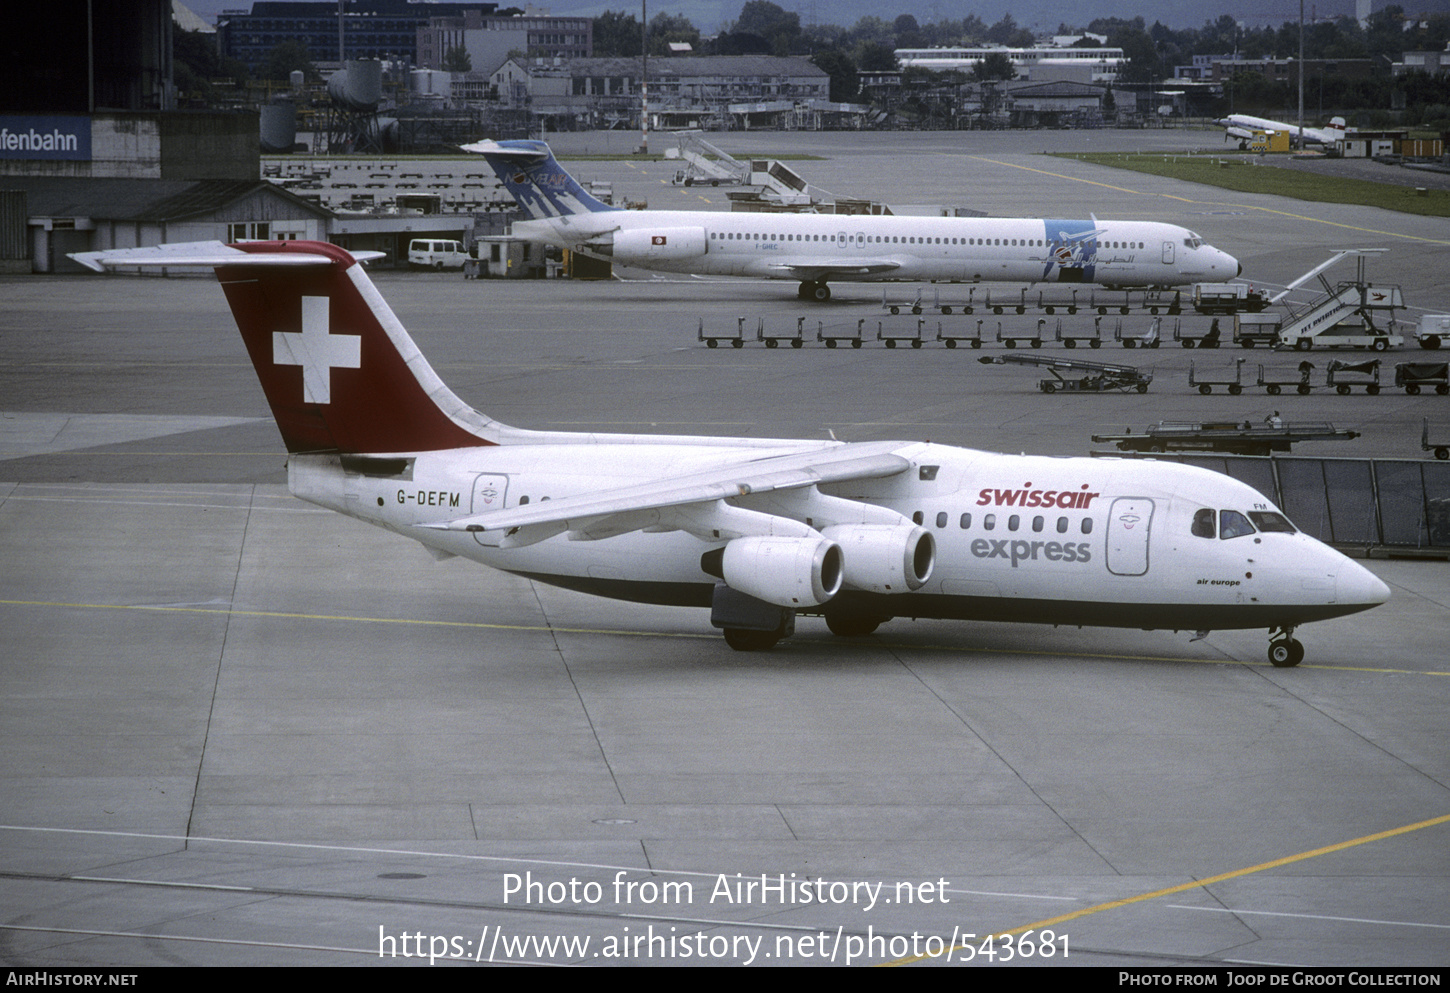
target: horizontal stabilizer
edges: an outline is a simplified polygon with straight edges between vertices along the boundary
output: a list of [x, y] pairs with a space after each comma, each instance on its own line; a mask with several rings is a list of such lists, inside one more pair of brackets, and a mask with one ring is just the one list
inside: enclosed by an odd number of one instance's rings
[[510, 146], [491, 140], [482, 140], [477, 142], [459, 146], [462, 151], [475, 154], [481, 154], [519, 161], [542, 162], [551, 156], [547, 148], [539, 148]]

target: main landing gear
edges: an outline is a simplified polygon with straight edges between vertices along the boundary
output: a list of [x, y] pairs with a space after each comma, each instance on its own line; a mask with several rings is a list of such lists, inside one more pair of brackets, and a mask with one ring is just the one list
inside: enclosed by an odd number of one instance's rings
[[724, 628], [723, 632], [724, 638], [728, 646], [737, 651], [765, 651], [771, 649], [780, 641], [784, 634], [781, 630], [766, 631], [731, 628]]
[[1304, 646], [1297, 640], [1292, 638], [1293, 627], [1271, 629], [1268, 659], [1274, 667], [1286, 668], [1296, 666], [1304, 659]]
[[[780, 641], [794, 632], [793, 620], [782, 621], [779, 627], [771, 630], [756, 630], [728, 627], [723, 629], [724, 638], [728, 646], [737, 651], [764, 651], [772, 648]], [[891, 618], [828, 610], [823, 615], [830, 632], [838, 637], [855, 638], [865, 637], [874, 633], [880, 625]]]
[[834, 611], [827, 609], [823, 615], [830, 633], [839, 637], [864, 637], [874, 633], [877, 628], [889, 618], [843, 611]]
[[829, 301], [831, 297], [831, 292], [825, 281], [802, 281], [798, 289], [798, 298], [823, 303]]

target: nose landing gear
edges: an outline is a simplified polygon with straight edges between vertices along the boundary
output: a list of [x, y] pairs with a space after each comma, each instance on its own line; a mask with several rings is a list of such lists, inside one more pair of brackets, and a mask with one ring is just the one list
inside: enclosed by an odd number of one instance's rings
[[1292, 638], [1293, 628], [1277, 628], [1270, 631], [1270, 642], [1268, 650], [1268, 659], [1274, 667], [1286, 668], [1296, 666], [1304, 659], [1304, 649], [1302, 643]]

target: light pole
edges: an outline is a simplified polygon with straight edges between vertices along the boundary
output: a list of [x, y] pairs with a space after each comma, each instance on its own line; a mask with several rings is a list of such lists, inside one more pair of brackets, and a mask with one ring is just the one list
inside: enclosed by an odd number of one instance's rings
[[642, 139], [639, 151], [641, 155], [648, 155], [648, 133], [649, 129], [648, 112], [648, 33], [647, 0], [641, 0], [642, 19], [641, 30], [642, 64], [641, 91], [641, 119]]
[[1304, 0], [1300, 0], [1299, 9], [1299, 42], [1298, 65], [1298, 143], [1300, 150], [1304, 149], [1304, 7]]

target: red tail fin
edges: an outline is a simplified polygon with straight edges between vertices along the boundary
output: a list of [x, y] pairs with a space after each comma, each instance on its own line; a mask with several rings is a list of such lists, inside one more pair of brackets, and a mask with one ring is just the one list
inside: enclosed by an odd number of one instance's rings
[[[254, 264], [243, 258], [215, 268], [289, 452], [379, 453], [434, 450], [495, 444], [493, 425], [444, 387], [355, 259], [345, 251], [326, 243], [296, 241], [241, 243], [230, 247], [259, 256]], [[294, 254], [331, 258], [331, 263], [288, 265], [276, 256]]]

